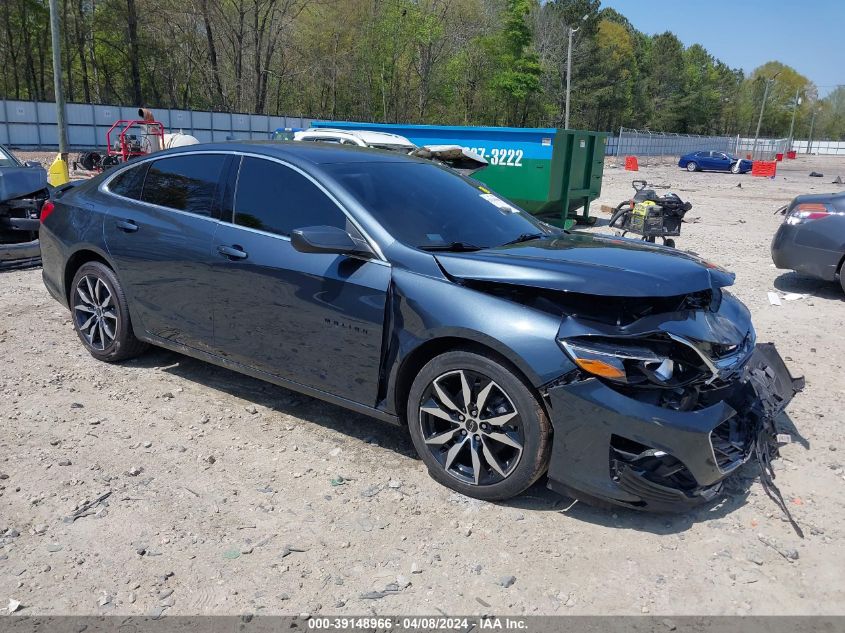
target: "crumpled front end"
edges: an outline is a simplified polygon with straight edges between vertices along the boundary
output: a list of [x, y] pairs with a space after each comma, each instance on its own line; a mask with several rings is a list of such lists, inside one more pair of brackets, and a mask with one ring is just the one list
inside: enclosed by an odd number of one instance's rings
[[[768, 460], [776, 451], [774, 419], [803, 387], [803, 379], [793, 379], [773, 344], [757, 344], [745, 308], [728, 294], [716, 309], [677, 312], [635, 322], [631, 325], [598, 327], [567, 318], [561, 328], [562, 344], [574, 358], [592, 356], [575, 362], [599, 375], [580, 369], [551, 384], [544, 391], [550, 411], [554, 433], [548, 486], [562, 494], [605, 501], [632, 508], [654, 511], [681, 511], [716, 498], [726, 477], [763, 449]], [[621, 341], [616, 347], [608, 346], [608, 341]], [[618, 365], [621, 377], [611, 371]]]

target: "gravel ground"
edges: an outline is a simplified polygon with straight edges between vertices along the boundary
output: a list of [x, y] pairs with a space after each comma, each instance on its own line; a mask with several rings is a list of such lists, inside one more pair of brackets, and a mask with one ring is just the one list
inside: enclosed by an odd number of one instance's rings
[[[777, 463], [777, 480], [807, 538], [799, 539], [755, 479], [756, 467], [743, 467], [720, 504], [677, 517], [592, 509], [537, 486], [508, 504], [483, 503], [454, 494], [430, 480], [403, 430], [174, 353], [157, 350], [116, 367], [97, 362], [77, 342], [67, 312], [48, 296], [37, 269], [0, 274], [0, 605], [16, 599], [21, 614], [302, 614], [483, 614], [841, 614], [845, 603], [845, 500], [842, 410], [845, 393], [842, 290], [835, 284], [820, 283], [772, 268], [767, 247], [780, 219], [771, 212], [799, 192], [835, 190], [828, 182], [845, 173], [845, 159], [801, 158], [781, 167], [776, 180], [719, 174], [688, 174], [668, 165], [642, 166], [638, 176], [670, 186], [695, 205], [677, 243], [737, 272], [736, 293], [753, 311], [760, 341], [775, 341], [794, 373], [807, 375], [807, 388], [788, 409], [796, 438]], [[608, 166], [602, 203], [613, 205], [630, 194], [631, 173]], [[767, 291], [798, 292], [802, 298], [770, 306]], [[824, 180], [806, 177], [811, 169], [825, 173]]]

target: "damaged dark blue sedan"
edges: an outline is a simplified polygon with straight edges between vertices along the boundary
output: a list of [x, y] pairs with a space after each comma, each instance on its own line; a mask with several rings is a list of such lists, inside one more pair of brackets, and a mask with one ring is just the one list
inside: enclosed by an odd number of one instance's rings
[[680, 510], [714, 498], [726, 476], [754, 455], [764, 461], [776, 454], [774, 420], [800, 388], [771, 344], [758, 345], [747, 309], [724, 289], [733, 282], [733, 275], [692, 255], [629, 240], [567, 233], [538, 221], [480, 185], [436, 164], [399, 155], [336, 146], [244, 143], [194, 146], [163, 152], [120, 166], [72, 190], [42, 211], [41, 241], [44, 281], [51, 294], [70, 309], [79, 339], [94, 357], [111, 363], [139, 355], [149, 343], [180, 352], [407, 427], [420, 456], [435, 480], [463, 494], [490, 501], [516, 496], [546, 474], [550, 488], [579, 498], [653, 510]]

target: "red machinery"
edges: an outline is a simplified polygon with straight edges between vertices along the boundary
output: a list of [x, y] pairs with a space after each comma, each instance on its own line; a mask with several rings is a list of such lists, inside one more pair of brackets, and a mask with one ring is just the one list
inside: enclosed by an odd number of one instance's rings
[[[116, 162], [125, 162], [132, 157], [144, 155], [156, 151], [164, 146], [164, 128], [162, 122], [145, 120], [117, 120], [106, 133], [107, 156], [103, 158], [104, 164], [110, 157], [115, 156]], [[144, 129], [141, 134], [129, 133], [135, 127]], [[117, 131], [117, 137], [112, 144], [112, 135]], [[158, 140], [153, 140], [155, 136]]]
[[161, 122], [154, 120], [152, 112], [146, 109], [139, 108], [138, 112], [142, 119], [128, 120], [118, 120], [110, 127], [106, 134], [106, 155], [102, 156], [97, 152], [86, 152], [80, 155], [77, 162], [86, 170], [103, 170], [127, 161], [134, 157], [146, 155], [164, 148], [164, 127]]

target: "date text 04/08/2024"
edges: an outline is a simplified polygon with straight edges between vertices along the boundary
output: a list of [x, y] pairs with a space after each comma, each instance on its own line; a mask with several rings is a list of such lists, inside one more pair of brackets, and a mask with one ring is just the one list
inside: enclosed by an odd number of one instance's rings
[[510, 617], [481, 617], [477, 618], [455, 617], [421, 617], [352, 617], [330, 618], [312, 618], [308, 620], [308, 630], [313, 631], [342, 630], [348, 631], [369, 630], [375, 629], [384, 631], [403, 630], [413, 631], [422, 630], [431, 632], [436, 631], [468, 631], [476, 627], [480, 630], [526, 630], [528, 625], [525, 619]]

